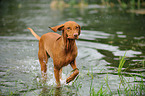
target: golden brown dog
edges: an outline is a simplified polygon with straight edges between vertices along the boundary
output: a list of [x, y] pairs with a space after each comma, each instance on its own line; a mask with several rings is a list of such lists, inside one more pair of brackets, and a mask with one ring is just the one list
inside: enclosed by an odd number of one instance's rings
[[66, 83], [68, 83], [73, 80], [75, 79], [75, 78], [79, 73], [79, 71], [76, 65], [77, 49], [76, 42], [75, 44], [75, 39], [78, 39], [78, 37], [80, 34], [81, 30], [80, 25], [73, 21], [69, 21], [65, 23], [54, 27], [49, 27], [55, 32], [57, 32], [57, 30], [62, 30], [62, 35], [60, 35], [56, 33], [50, 32], [45, 34], [41, 36], [41, 38], [30, 28], [28, 28], [31, 32], [39, 41], [39, 50], [38, 54], [39, 60], [41, 67], [42, 76], [44, 79], [45, 80], [47, 79], [47, 75], [46, 73], [47, 69], [47, 65], [46, 65], [50, 56], [53, 60], [54, 66], [54, 72], [57, 85], [58, 86], [60, 86], [60, 80], [62, 71], [62, 67], [67, 66], [69, 63], [73, 69], [73, 73], [66, 79]]

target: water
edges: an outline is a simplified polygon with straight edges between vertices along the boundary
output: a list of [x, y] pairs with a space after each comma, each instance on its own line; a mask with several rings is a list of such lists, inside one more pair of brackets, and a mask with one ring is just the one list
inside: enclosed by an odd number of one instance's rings
[[[145, 55], [145, 15], [141, 15], [137, 14], [129, 13], [123, 10], [113, 9], [107, 9], [103, 7], [89, 5], [87, 8], [73, 8], [51, 9], [48, 2], [44, 0], [42, 1], [17, 1], [0, 1], [0, 53], [0, 94], [3, 95], [8, 95], [8, 94], [33, 96], [40, 95], [55, 95], [62, 96], [60, 95], [87, 96], [90, 94], [91, 78], [90, 73], [94, 74], [93, 75], [93, 86], [95, 91], [98, 92], [102, 84], [104, 89], [108, 86], [104, 84], [106, 79], [108, 75], [108, 80], [110, 88], [114, 94], [117, 94], [117, 90], [119, 87], [120, 79], [117, 73], [117, 69], [119, 64], [120, 56], [124, 56], [126, 51], [126, 62], [123, 68], [123, 76], [127, 79], [129, 84], [139, 84], [141, 81], [141, 76], [143, 76], [143, 83], [145, 80], [145, 69], [144, 65]], [[80, 38], [77, 42], [78, 50], [77, 65], [80, 70], [80, 73], [78, 78], [75, 82], [68, 85], [65, 84], [65, 80], [70, 74], [70, 70], [72, 70], [70, 66], [63, 68], [63, 73], [62, 88], [60, 89], [55, 88], [55, 85], [53, 73], [53, 63], [52, 59], [49, 59], [47, 75], [49, 77], [46, 85], [42, 85], [41, 81], [40, 66], [37, 55], [38, 49], [38, 42], [32, 34], [27, 29], [27, 27], [33, 28], [37, 34], [41, 36], [41, 35], [51, 31], [48, 27], [51, 26], [55, 26], [63, 23], [70, 20], [76, 21], [79, 25], [80, 24], [82, 29], [81, 33]], [[136, 81], [131, 75], [136, 76]]]

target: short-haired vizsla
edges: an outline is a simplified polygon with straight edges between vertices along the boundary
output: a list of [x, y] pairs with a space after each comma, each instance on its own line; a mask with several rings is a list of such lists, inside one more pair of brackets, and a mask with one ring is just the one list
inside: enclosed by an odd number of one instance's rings
[[[75, 79], [75, 78], [79, 73], [79, 71], [76, 65], [77, 49], [76, 42], [75, 44], [75, 39], [78, 39], [79, 34], [80, 36], [81, 30], [80, 25], [73, 21], [69, 21], [65, 23], [54, 27], [49, 27], [55, 32], [50, 32], [45, 34], [40, 37], [30, 28], [28, 28], [31, 32], [39, 41], [39, 50], [38, 54], [39, 60], [41, 67], [42, 76], [44, 79], [45, 80], [47, 79], [47, 75], [46, 73], [47, 69], [47, 65], [48, 59], [50, 56], [53, 60], [54, 68], [54, 73], [56, 81], [57, 86], [59, 87], [61, 86], [60, 81], [62, 71], [62, 67], [67, 66], [69, 63], [73, 69], [73, 73], [66, 79], [66, 83], [68, 83], [73, 80]], [[58, 31], [56, 30], [62, 31], [62, 35], [55, 33], [53, 33]]]

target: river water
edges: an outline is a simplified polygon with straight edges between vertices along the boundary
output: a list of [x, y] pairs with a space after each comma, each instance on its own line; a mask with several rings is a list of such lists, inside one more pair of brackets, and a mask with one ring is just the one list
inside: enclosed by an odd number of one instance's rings
[[[120, 78], [118, 74], [118, 68], [121, 55], [122, 57], [126, 52], [125, 59], [126, 61], [122, 69], [124, 78], [128, 79], [127, 83], [131, 85], [135, 84], [139, 84], [141, 81], [145, 82], [145, 62], [144, 64], [145, 56], [145, 15], [141, 15], [133, 13], [129, 13], [124, 10], [112, 8], [108, 9], [101, 6], [95, 5], [89, 5], [85, 8], [74, 7], [76, 8], [50, 8], [49, 3], [45, 0], [39, 1], [41, 0], [21, 1], [16, 0], [12, 1], [0, 1], [0, 95], [18, 95], [35, 96], [40, 95], [72, 96], [90, 96], [90, 87], [93, 88], [97, 93], [103, 85], [104, 90], [107, 88], [106, 79], [107, 78], [109, 86], [114, 95], [118, 93], [117, 90], [120, 85]], [[79, 38], [76, 43], [77, 43], [78, 48], [77, 65], [80, 71], [79, 76], [75, 82], [68, 85], [65, 84], [65, 80], [70, 74], [71, 67], [69, 65], [63, 69], [62, 79], [61, 81], [62, 85], [62, 89], [57, 89], [55, 84], [55, 80], [53, 74], [53, 60], [49, 58], [47, 75], [49, 77], [45, 86], [41, 82], [41, 78], [40, 65], [38, 59], [38, 41], [30, 32], [27, 28], [29, 27], [35, 30], [36, 33], [41, 36], [46, 33], [51, 31], [48, 27], [52, 27], [66, 22], [67, 21], [74, 21], [80, 24], [82, 30]], [[57, 32], [60, 34], [62, 32]]]

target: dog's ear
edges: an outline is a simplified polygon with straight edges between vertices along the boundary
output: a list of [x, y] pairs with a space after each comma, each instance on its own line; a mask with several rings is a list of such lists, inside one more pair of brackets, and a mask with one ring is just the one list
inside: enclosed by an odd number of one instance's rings
[[81, 31], [81, 29], [80, 25], [78, 25], [79, 29], [79, 31], [78, 35], [80, 35]]
[[64, 24], [59, 25], [54, 27], [48, 27], [51, 29], [55, 32], [57, 32], [58, 29], [59, 31], [63, 30]]

